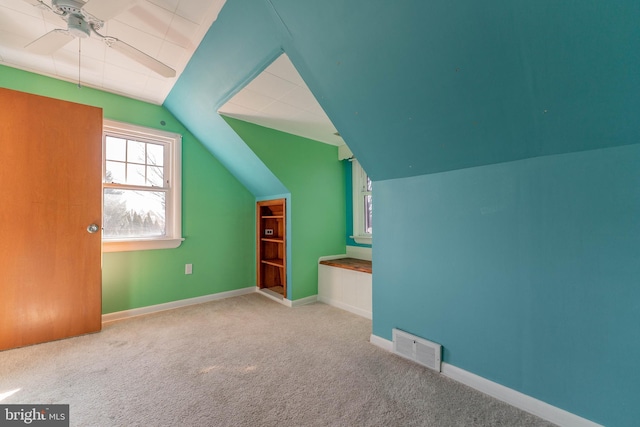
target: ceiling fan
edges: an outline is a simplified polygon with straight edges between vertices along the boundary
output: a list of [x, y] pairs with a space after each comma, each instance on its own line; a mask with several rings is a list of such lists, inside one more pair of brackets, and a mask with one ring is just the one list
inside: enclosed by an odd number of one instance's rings
[[105, 22], [131, 7], [135, 3], [130, 0], [90, 0], [86, 2], [79, 0], [51, 0], [51, 6], [43, 0], [23, 0], [28, 3], [56, 14], [62, 18], [67, 24], [67, 29], [56, 29], [49, 32], [24, 47], [30, 52], [40, 54], [50, 54], [61, 48], [75, 38], [86, 38], [94, 34], [100, 38], [107, 46], [115, 50], [164, 77], [170, 78], [175, 77], [176, 73], [172, 68], [128, 44], [114, 37], [102, 35], [98, 31], [103, 27]]

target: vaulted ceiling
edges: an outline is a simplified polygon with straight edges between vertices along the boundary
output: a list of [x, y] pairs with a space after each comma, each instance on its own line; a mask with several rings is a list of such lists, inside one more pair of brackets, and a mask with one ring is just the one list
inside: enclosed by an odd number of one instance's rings
[[[640, 105], [640, 2], [628, 0], [614, 2], [554, 1], [427, 1], [414, 0], [393, 5], [381, 0], [302, 2], [294, 0], [228, 0], [164, 105], [200, 134], [213, 152], [223, 154], [235, 144], [220, 145], [223, 129], [214, 123], [203, 123], [220, 107], [280, 55], [285, 52], [347, 144], [374, 180], [399, 178], [549, 155], [638, 143], [640, 134], [635, 117]], [[259, 180], [243, 167], [241, 157], [232, 155], [228, 166], [250, 181]]]
[[[61, 17], [45, 6], [51, 6], [51, 0], [43, 0], [44, 5], [38, 5], [38, 0], [0, 0], [0, 59], [2, 64], [73, 82], [161, 105], [224, 4], [224, 0], [145, 0], [124, 2], [120, 12], [106, 22], [98, 31], [104, 35], [115, 37], [169, 66], [177, 72], [176, 77], [166, 78], [128, 58], [119, 52], [110, 48], [95, 34], [86, 38], [72, 38], [60, 48], [44, 54], [32, 53], [26, 46], [53, 30], [67, 28], [67, 24]], [[110, 0], [97, 0], [98, 4]]]
[[[156, 104], [163, 103], [206, 33], [224, 5], [226, 0], [94, 0], [85, 3], [80, 0], [54, 0], [57, 5], [77, 4], [94, 13], [106, 13], [105, 8], [117, 11], [111, 19], [107, 19], [98, 32], [103, 35], [117, 38], [173, 69], [176, 77], [165, 77], [111, 48], [95, 34], [85, 38], [64, 38], [62, 47], [43, 54], [35, 53], [27, 46], [49, 32], [68, 28], [65, 20], [54, 12], [52, 0], [0, 0], [0, 63], [7, 65]], [[334, 145], [343, 145], [344, 141], [337, 135], [334, 127], [285, 54], [219, 110], [220, 113], [264, 126]]]
[[[638, 143], [640, 134], [636, 117], [640, 104], [640, 3], [634, 0], [610, 2], [502, 0], [480, 1], [413, 0], [395, 4], [380, 0], [327, 0], [320, 2], [302, 2], [298, 0], [227, 0], [183, 70], [163, 103], [256, 195], [285, 191], [218, 115], [232, 104], [237, 109], [226, 114], [241, 114], [243, 95], [239, 95], [244, 86], [259, 94], [250, 83], [285, 53], [333, 125], [374, 180], [392, 179], [549, 155]], [[5, 6], [26, 2], [22, 0], [0, 0], [1, 46], [7, 37]], [[0, 52], [6, 64], [13, 59], [4, 48]], [[48, 24], [40, 19], [41, 27], [30, 39], [46, 30]], [[146, 2], [162, 8], [163, 0]]]

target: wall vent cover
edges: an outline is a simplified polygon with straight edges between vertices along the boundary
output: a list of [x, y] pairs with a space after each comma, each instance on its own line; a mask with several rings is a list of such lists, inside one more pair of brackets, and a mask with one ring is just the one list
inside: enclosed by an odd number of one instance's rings
[[393, 342], [393, 352], [399, 355], [431, 369], [441, 372], [441, 345], [410, 334], [401, 330], [394, 328], [392, 332]]

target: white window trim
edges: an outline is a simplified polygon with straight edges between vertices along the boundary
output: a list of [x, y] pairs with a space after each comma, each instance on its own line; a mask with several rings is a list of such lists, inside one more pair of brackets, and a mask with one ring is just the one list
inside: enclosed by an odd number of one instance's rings
[[352, 186], [353, 208], [353, 231], [354, 235], [350, 236], [357, 244], [372, 244], [372, 233], [363, 233], [365, 223], [364, 216], [365, 216], [364, 207], [362, 203], [362, 195], [371, 194], [371, 192], [367, 191], [367, 174], [356, 159], [352, 159]]
[[167, 214], [172, 220], [166, 224], [166, 236], [158, 238], [126, 239], [120, 240], [112, 239], [102, 240], [102, 252], [115, 252], [178, 248], [185, 239], [182, 236], [182, 223], [181, 214], [182, 210], [181, 155], [182, 136], [178, 134], [134, 125], [126, 123], [103, 119], [103, 160], [105, 155], [104, 133], [113, 133], [131, 137], [137, 137], [154, 140], [168, 142], [171, 148], [171, 160], [169, 166], [170, 179], [172, 188], [167, 203]]

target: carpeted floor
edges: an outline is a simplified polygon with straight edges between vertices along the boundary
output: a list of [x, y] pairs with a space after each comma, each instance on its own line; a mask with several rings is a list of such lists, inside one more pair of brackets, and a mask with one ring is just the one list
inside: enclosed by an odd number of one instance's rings
[[510, 426], [552, 426], [544, 421], [376, 347], [368, 342], [371, 331], [371, 321], [323, 304], [315, 304], [290, 309], [257, 293], [188, 307], [108, 324], [101, 333], [18, 349], [0, 352], [0, 403], [70, 403], [71, 426]]

